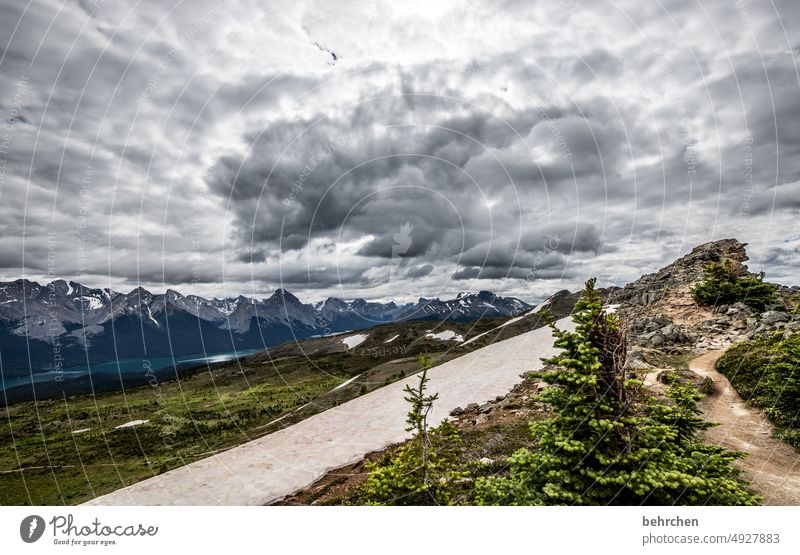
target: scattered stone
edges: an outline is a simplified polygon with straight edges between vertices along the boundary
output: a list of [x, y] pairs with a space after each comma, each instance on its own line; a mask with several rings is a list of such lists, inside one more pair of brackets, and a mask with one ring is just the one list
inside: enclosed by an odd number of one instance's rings
[[791, 321], [791, 315], [785, 312], [779, 311], [767, 311], [762, 314], [762, 323], [766, 325], [773, 325], [778, 323], [787, 322]]
[[659, 334], [655, 334], [651, 337], [650, 337], [648, 341], [649, 345], [656, 348], [662, 346], [665, 342], [664, 337]]

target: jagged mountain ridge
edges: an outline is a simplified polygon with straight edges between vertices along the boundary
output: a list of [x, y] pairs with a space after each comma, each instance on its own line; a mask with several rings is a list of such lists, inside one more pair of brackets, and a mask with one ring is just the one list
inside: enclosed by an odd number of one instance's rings
[[369, 327], [381, 323], [421, 319], [466, 321], [484, 317], [514, 316], [531, 308], [520, 299], [500, 297], [488, 291], [471, 294], [463, 293], [450, 300], [420, 298], [418, 302], [405, 304], [372, 302], [361, 299], [349, 301], [333, 297], [315, 305], [303, 303], [288, 290], [278, 289], [268, 298], [258, 299], [242, 296], [224, 299], [185, 295], [171, 288], [162, 294], [154, 294], [140, 287], [126, 293], [105, 289], [90, 288], [72, 281], [57, 280], [45, 285], [27, 280], [0, 283], [0, 354], [5, 369], [52, 368], [56, 348], [64, 366], [139, 356], [169, 356], [265, 347], [296, 339]]

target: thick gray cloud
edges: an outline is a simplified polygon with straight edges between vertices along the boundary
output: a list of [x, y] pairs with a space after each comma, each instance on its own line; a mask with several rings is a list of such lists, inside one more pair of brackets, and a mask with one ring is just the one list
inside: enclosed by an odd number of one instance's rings
[[752, 266], [783, 282], [795, 283], [800, 275], [793, 259], [800, 243], [800, 70], [800, 6], [795, 2], [626, 2], [376, 2], [230, 2], [223, 0], [168, 3], [81, 0], [60, 5], [13, 0], [0, 5], [0, 33], [9, 39], [0, 59], [0, 114], [0, 278], [77, 278], [91, 285], [173, 287], [213, 295], [267, 292], [282, 284], [311, 299], [328, 295], [409, 298], [450, 294], [462, 289], [491, 289], [533, 300], [597, 274], [603, 283], [619, 284], [654, 269], [702, 242], [733, 235], [751, 244]]
[[434, 270], [434, 266], [430, 264], [423, 265], [410, 268], [406, 273], [406, 276], [410, 278], [419, 278], [424, 277], [430, 274]]

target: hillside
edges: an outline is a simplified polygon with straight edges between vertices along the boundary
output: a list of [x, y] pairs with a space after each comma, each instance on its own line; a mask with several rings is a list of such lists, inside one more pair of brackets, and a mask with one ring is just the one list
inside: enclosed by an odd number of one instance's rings
[[[548, 312], [564, 326], [579, 294], [561, 291], [530, 311], [512, 317], [482, 318], [474, 322], [410, 320], [274, 346], [265, 351], [233, 361], [184, 370], [117, 393], [73, 396], [63, 400], [16, 404], [8, 408], [8, 421], [0, 430], [0, 442], [6, 446], [0, 477], [0, 500], [3, 504], [92, 502], [100, 504], [139, 503], [231, 503], [346, 504], [358, 502], [358, 490], [365, 477], [365, 461], [389, 456], [405, 441], [403, 387], [412, 382], [419, 368], [416, 356], [426, 351], [433, 359], [430, 389], [441, 394], [432, 421], [451, 420], [466, 440], [458, 456], [474, 476], [504, 476], [509, 470], [508, 458], [517, 448], [537, 446], [528, 433], [528, 423], [548, 417], [548, 410], [534, 398], [543, 386], [532, 371], [540, 367], [540, 357], [553, 352], [551, 332], [543, 327]], [[696, 357], [751, 339], [797, 332], [796, 289], [777, 287], [775, 303], [757, 311], [742, 303], [720, 306], [698, 306], [690, 294], [710, 262], [733, 261], [737, 275], [747, 276], [745, 245], [729, 239], [699, 246], [676, 262], [625, 286], [603, 292], [608, 310], [618, 314], [628, 334], [628, 367], [664, 403], [665, 384], [678, 380], [694, 384], [707, 394], [700, 407], [710, 418], [723, 413], [715, 410], [717, 400], [741, 404], [741, 411], [754, 410], [731, 395], [723, 378], [693, 371]], [[800, 503], [792, 494], [776, 495], [773, 475], [765, 472], [754, 449], [751, 458], [736, 463], [766, 501]], [[705, 432], [710, 440], [740, 450], [772, 439], [747, 440], [746, 431], [724, 425]], [[794, 480], [798, 460], [790, 453], [782, 464], [787, 480]]]
[[[417, 379], [413, 375], [264, 437], [181, 468], [100, 497], [89, 503], [99, 505], [147, 504], [265, 504], [287, 495], [320, 477], [329, 469], [355, 462], [367, 452], [382, 448], [408, 437], [401, 415], [404, 409], [403, 388]], [[429, 417], [435, 423], [444, 419], [453, 407], [483, 402], [504, 394], [520, 381], [520, 373], [535, 368], [540, 358], [554, 353], [550, 329], [545, 327], [497, 343], [436, 366], [431, 372], [431, 388], [440, 392], [440, 402]], [[561, 325], [569, 325], [568, 320], [561, 320]]]
[[[607, 301], [626, 327], [629, 344], [628, 363], [630, 369], [646, 383], [650, 391], [665, 402], [667, 384], [685, 380], [706, 393], [700, 407], [705, 417], [720, 424], [702, 434], [708, 441], [746, 453], [748, 457], [736, 463], [766, 504], [800, 505], [800, 455], [780, 439], [795, 440], [796, 435], [788, 435], [783, 427], [773, 428], [764, 414], [742, 399], [724, 376], [714, 369], [714, 362], [726, 347], [738, 342], [746, 353], [749, 340], [765, 337], [797, 335], [800, 324], [796, 316], [798, 288], [777, 287], [777, 303], [758, 312], [742, 304], [701, 307], [692, 298], [691, 289], [704, 278], [704, 270], [710, 262], [733, 261], [738, 275], [748, 275], [745, 245], [734, 240], [724, 240], [695, 247], [692, 252], [653, 274], [647, 275], [621, 289], [610, 291]], [[463, 439], [458, 454], [460, 468], [469, 468], [470, 478], [455, 498], [469, 503], [470, 483], [479, 476], [508, 476], [510, 456], [518, 449], [537, 447], [528, 431], [529, 423], [551, 416], [546, 407], [534, 399], [543, 386], [533, 372], [508, 394], [486, 403], [453, 410], [450, 418]], [[360, 503], [369, 464], [390, 458], [402, 445], [367, 454], [363, 460], [330, 472], [313, 484], [277, 502], [290, 505], [307, 504], [334, 505]], [[764, 396], [758, 400], [764, 408]]]
[[[483, 341], [464, 346], [469, 339], [487, 333], [509, 337], [541, 327], [545, 321], [535, 312], [504, 326], [514, 318], [484, 318], [471, 322], [410, 321], [376, 326], [363, 331], [297, 341], [232, 361], [148, 374], [138, 373], [127, 383], [124, 392], [102, 392], [101, 384], [93, 383], [97, 394], [56, 395], [53, 400], [21, 401], [6, 394], [8, 402], [17, 401], [7, 409], [7, 418], [0, 427], [0, 469], [0, 504], [48, 504], [77, 503], [192, 462], [280, 430], [326, 410], [412, 375], [418, 369], [416, 355], [425, 351], [442, 364], [479, 348]], [[571, 310], [568, 297], [559, 296], [551, 307], [553, 315], [564, 316]], [[364, 339], [356, 346], [351, 338]], [[86, 475], [82, 468], [94, 469]], [[120, 427], [133, 422], [138, 425]]]

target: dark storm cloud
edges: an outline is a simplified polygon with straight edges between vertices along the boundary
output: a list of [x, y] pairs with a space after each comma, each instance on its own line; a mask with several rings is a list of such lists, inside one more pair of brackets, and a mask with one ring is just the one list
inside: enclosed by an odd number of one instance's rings
[[451, 277], [457, 281], [478, 279], [479, 280], [493, 280], [516, 279], [523, 280], [529, 282], [536, 280], [557, 280], [572, 279], [580, 275], [573, 271], [569, 271], [564, 268], [546, 268], [533, 271], [524, 268], [514, 267], [505, 269], [494, 267], [470, 267], [454, 272]]
[[250, 263], [256, 263], [265, 262], [267, 258], [267, 252], [263, 249], [242, 253], [236, 257], [240, 262]]
[[372, 256], [382, 258], [408, 258], [420, 256], [428, 252], [436, 240], [438, 231], [431, 229], [427, 229], [413, 228], [407, 247], [403, 246], [403, 241], [402, 224], [397, 232], [387, 234], [371, 241], [357, 252], [363, 256]]
[[418, 266], [410, 268], [406, 273], [406, 276], [410, 278], [419, 278], [424, 277], [428, 275], [433, 272], [434, 268], [433, 264], [425, 264], [427, 265]]
[[[575, 287], [591, 272], [620, 283], [705, 241], [730, 235], [763, 246], [763, 268], [792, 280], [800, 193], [800, 82], [796, 64], [800, 10], [796, 2], [744, 3], [673, 1], [665, 4], [588, 2], [534, 3], [523, 1], [456, 3], [425, 14], [380, 2], [368, 10], [354, 4], [341, 14], [320, 2], [238, 3], [211, 0], [174, 4], [83, 1], [64, 4], [57, 15], [49, 4], [14, 0], [0, 5], [0, 33], [9, 40], [0, 65], [0, 122], [9, 126], [0, 184], [0, 271], [8, 277], [49, 272], [48, 255], [55, 260], [56, 274], [127, 283], [186, 284], [216, 292], [228, 284], [266, 292], [280, 282], [290, 288], [394, 296], [398, 290], [424, 296], [447, 286], [447, 276], [465, 286], [500, 288], [524, 296], [542, 296], [551, 288]], [[47, 233], [57, 236], [55, 254], [48, 251]]]
[[777, 186], [764, 188], [758, 194], [748, 201], [748, 209], [751, 214], [768, 214], [778, 210], [783, 211], [788, 210], [800, 215], [800, 180], [793, 183], [782, 184]]
[[778, 247], [769, 250], [761, 260], [762, 264], [777, 265], [786, 265], [795, 264], [800, 256], [800, 247], [788, 248]]
[[[567, 255], [574, 253], [582, 253], [586, 252], [598, 254], [604, 244], [604, 238], [601, 232], [595, 225], [583, 223], [575, 223], [559, 222], [534, 231], [526, 232], [522, 239], [521, 244], [526, 250], [534, 252], [556, 252]], [[614, 247], [604, 247], [605, 252], [610, 252]]]

